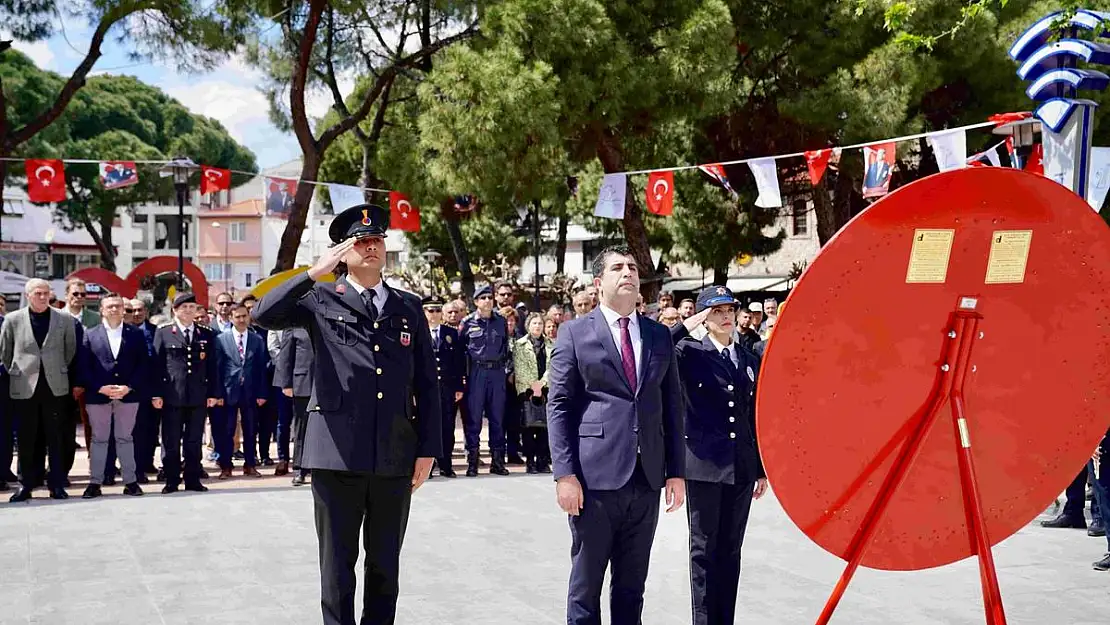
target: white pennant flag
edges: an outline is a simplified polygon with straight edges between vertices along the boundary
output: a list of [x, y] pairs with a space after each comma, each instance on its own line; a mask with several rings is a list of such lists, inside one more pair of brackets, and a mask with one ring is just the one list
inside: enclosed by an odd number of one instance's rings
[[1001, 162], [1000, 157], [997, 146], [993, 148], [986, 152], [986, 156], [992, 165], [996, 167], [1001, 167]]
[[1091, 147], [1088, 181], [1088, 189], [1087, 200], [1096, 212], [1100, 212], [1110, 187], [1110, 148], [1106, 147]]
[[623, 219], [627, 189], [626, 174], [621, 173], [605, 174], [594, 211], [595, 216], [614, 219]]
[[334, 184], [329, 184], [328, 187], [334, 213], [338, 213], [348, 208], [366, 203], [364, 192], [361, 188], [355, 186]]
[[957, 130], [934, 133], [928, 136], [927, 139], [936, 159], [940, 172], [964, 168], [967, 161], [966, 130]]
[[763, 158], [750, 161], [748, 163], [756, 182], [759, 194], [755, 202], [756, 206], [764, 208], [774, 208], [782, 206], [782, 202], [776, 167], [774, 158]]

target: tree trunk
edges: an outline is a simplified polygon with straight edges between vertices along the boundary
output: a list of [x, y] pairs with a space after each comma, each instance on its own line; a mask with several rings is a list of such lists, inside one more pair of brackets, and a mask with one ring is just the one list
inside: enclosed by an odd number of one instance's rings
[[110, 271], [116, 272], [115, 256], [116, 256], [112, 240], [111, 228], [114, 215], [106, 219], [102, 214], [95, 225], [89, 216], [89, 210], [87, 204], [79, 221], [94, 241], [100, 254], [100, 266]]
[[729, 269], [727, 264], [722, 267], [713, 267], [713, 284], [716, 285], [723, 286], [727, 285]]
[[303, 232], [305, 227], [308, 210], [316, 185], [305, 181], [316, 181], [320, 165], [320, 157], [317, 151], [303, 153], [303, 163], [300, 178], [301, 182], [298, 186], [294, 197], [294, 201], [287, 219], [287, 224], [282, 235], [274, 269], [280, 271], [287, 270], [293, 268]]
[[558, 223], [557, 238], [555, 247], [556, 273], [563, 274], [565, 269], [565, 260], [567, 244], [567, 235], [569, 220], [564, 206], [558, 217]]
[[464, 295], [468, 300], [473, 295], [475, 287], [474, 275], [470, 265], [468, 253], [461, 231], [458, 216], [446, 217], [454, 210], [452, 198], [446, 198], [443, 202], [441, 213], [445, 216], [444, 220], [447, 233], [451, 242], [452, 248], [461, 277], [461, 287]]
[[[646, 301], [656, 301], [661, 287], [661, 282], [656, 275], [641, 210], [635, 199], [636, 195], [630, 191], [626, 193], [625, 209], [622, 224], [627, 245], [631, 250], [640, 270], [641, 293]], [[602, 131], [598, 145], [598, 157], [603, 169], [607, 173], [624, 171], [625, 166], [623, 153], [617, 138], [607, 131]]]
[[856, 212], [853, 208], [854, 181], [848, 174], [827, 172], [818, 184], [813, 186], [813, 199], [817, 223], [817, 231], [820, 244], [824, 246], [852, 217]]

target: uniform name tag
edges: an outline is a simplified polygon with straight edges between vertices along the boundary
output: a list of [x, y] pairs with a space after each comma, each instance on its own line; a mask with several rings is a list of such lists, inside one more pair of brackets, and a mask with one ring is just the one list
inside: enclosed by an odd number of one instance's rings
[[400, 341], [403, 346], [409, 346], [411, 342], [411, 337], [410, 333], [406, 332], [400, 332]]

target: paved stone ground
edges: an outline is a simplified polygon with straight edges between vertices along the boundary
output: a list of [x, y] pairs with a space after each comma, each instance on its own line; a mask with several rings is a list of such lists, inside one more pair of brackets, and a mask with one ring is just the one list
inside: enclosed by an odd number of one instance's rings
[[[210, 493], [149, 494], [140, 498], [121, 498], [118, 485], [97, 501], [36, 499], [27, 504], [0, 503], [0, 623], [57, 625], [308, 624], [320, 623], [317, 558], [310, 489], [292, 489], [284, 477], [215, 485]], [[562, 622], [568, 570], [569, 534], [564, 516], [557, 512], [549, 476], [515, 476], [431, 481], [416, 495], [404, 554], [399, 623], [446, 625], [554, 624]], [[1075, 530], [1049, 530], [1030, 525], [995, 549], [1010, 624], [1103, 624], [1110, 595], [1110, 573], [1094, 572], [1089, 565], [1105, 551], [1105, 541]], [[772, 496], [756, 503], [749, 526], [740, 601], [740, 622], [772, 625], [813, 623], [843, 564], [813, 545], [790, 523]], [[833, 622], [857, 625], [983, 623], [976, 563], [971, 559], [943, 569], [911, 573], [859, 571]], [[681, 512], [661, 518], [652, 560], [644, 620], [647, 625], [689, 623], [689, 604], [686, 518]]]

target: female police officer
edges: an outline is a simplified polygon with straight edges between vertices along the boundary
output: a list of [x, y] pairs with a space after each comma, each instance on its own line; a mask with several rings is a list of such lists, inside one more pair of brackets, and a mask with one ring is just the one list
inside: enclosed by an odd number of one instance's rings
[[[306, 273], [287, 280], [262, 298], [252, 312], [257, 323], [267, 329], [280, 330], [296, 326], [307, 328], [315, 348], [314, 375], [302, 467], [311, 470], [316, 526], [320, 548], [323, 620], [326, 625], [354, 625], [355, 566], [358, 558], [361, 529], [366, 555], [362, 624], [394, 624], [398, 591], [399, 555], [407, 521], [411, 494], [428, 478], [433, 460], [442, 454], [440, 399], [430, 332], [418, 297], [386, 286], [381, 274], [385, 259], [384, 235], [390, 217], [384, 209], [368, 204], [349, 208], [335, 217], [328, 231], [335, 244]], [[315, 282], [343, 262], [347, 273], [332, 284]]]
[[[734, 621], [741, 562], [741, 550], [752, 499], [763, 497], [767, 484], [755, 437], [755, 392], [759, 363], [758, 358], [733, 340], [738, 301], [725, 286], [709, 286], [700, 293], [696, 303], [697, 314], [672, 328], [686, 403], [686, 475], [687, 509], [690, 537], [691, 583], [694, 625], [731, 625]], [[689, 332], [704, 322], [708, 332], [700, 341], [690, 337]]]

